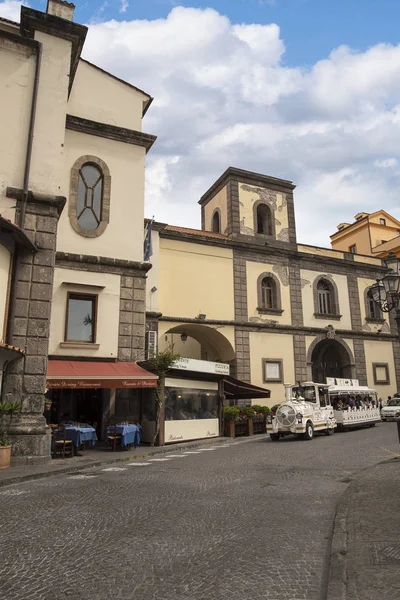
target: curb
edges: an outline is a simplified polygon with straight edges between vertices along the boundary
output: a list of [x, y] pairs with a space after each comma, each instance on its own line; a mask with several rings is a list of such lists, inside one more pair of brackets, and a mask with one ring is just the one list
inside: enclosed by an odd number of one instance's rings
[[[146, 451], [140, 454], [119, 456], [112, 459], [108, 458], [104, 460], [96, 460], [85, 464], [60, 466], [60, 468], [36, 473], [29, 473], [25, 475], [20, 475], [2, 480], [0, 477], [0, 488], [22, 482], [39, 479], [46, 478], [64, 473], [74, 473], [104, 465], [143, 459], [150, 456], [188, 449], [224, 443], [228, 445], [234, 442], [239, 442], [238, 438], [219, 437], [208, 440], [202, 440], [153, 448], [151, 447]], [[268, 438], [268, 434], [260, 434], [244, 439], [240, 439], [240, 443]], [[49, 462], [47, 466], [52, 465]]]
[[381, 462], [362, 470], [360, 474], [348, 487], [338, 501], [334, 517], [333, 529], [330, 554], [329, 553], [328, 577], [325, 600], [348, 600], [347, 592], [348, 586], [348, 554], [349, 550], [348, 539], [348, 522], [349, 508], [356, 489], [369, 473], [381, 465], [391, 463], [398, 458], [392, 458]]

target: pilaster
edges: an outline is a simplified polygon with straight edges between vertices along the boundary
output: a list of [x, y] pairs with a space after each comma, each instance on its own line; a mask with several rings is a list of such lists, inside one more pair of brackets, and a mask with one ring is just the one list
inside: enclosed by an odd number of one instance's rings
[[121, 276], [120, 297], [119, 331], [118, 344], [118, 360], [123, 361], [131, 361], [144, 360], [145, 348], [145, 285], [146, 281], [145, 277], [125, 276]]

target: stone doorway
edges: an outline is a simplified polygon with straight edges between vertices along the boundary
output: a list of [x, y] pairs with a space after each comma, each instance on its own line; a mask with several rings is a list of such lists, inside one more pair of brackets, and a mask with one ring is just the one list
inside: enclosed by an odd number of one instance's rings
[[318, 342], [312, 350], [311, 357], [311, 361], [312, 381], [319, 383], [325, 383], [327, 378], [334, 378], [353, 379], [354, 366], [350, 352], [346, 349], [345, 345], [335, 340], [325, 339]]

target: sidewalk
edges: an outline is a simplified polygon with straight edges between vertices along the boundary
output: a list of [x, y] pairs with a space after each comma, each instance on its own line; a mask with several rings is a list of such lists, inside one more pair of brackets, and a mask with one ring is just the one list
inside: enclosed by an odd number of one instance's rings
[[[174, 452], [186, 449], [220, 443], [232, 443], [234, 439], [223, 437], [213, 438], [180, 443], [159, 447], [143, 446], [125, 451], [118, 450], [114, 452], [105, 448], [97, 449], [95, 448], [84, 451], [81, 456], [73, 457], [75, 458], [53, 459], [49, 464], [34, 466], [29, 465], [14, 467], [0, 471], [0, 486], [9, 485], [24, 481], [41, 478], [68, 472], [76, 472], [84, 469], [117, 462], [139, 459], [152, 455]], [[257, 439], [263, 437], [262, 435], [256, 435]]]
[[400, 459], [394, 458], [365, 471], [358, 479], [351, 484], [339, 502], [335, 519], [332, 544], [330, 572], [329, 576], [327, 600], [397, 600], [400, 596]]

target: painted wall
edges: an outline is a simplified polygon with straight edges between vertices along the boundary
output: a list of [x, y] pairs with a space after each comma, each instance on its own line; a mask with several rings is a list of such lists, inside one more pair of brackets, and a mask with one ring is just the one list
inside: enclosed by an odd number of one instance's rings
[[297, 247], [298, 251], [303, 253], [310, 254], [314, 256], [326, 257], [338, 259], [344, 259], [344, 253], [329, 249], [305, 245], [298, 245]]
[[[251, 383], [271, 390], [271, 397], [268, 399], [253, 400], [253, 404], [272, 406], [285, 400], [284, 383], [294, 383], [295, 379], [293, 342], [293, 336], [289, 334], [278, 333], [250, 332], [250, 339], [251, 371]], [[263, 376], [263, 359], [283, 359], [283, 383], [278, 383], [265, 382]]]
[[389, 319], [387, 313], [381, 313], [385, 321], [384, 323], [372, 323], [366, 321], [367, 313], [366, 309], [365, 294], [366, 290], [377, 282], [373, 279], [359, 278], [357, 279], [359, 293], [362, 324], [363, 331], [376, 333], [378, 330], [382, 330], [382, 332], [389, 333], [390, 331], [390, 324]]
[[145, 95], [98, 69], [94, 66], [80, 59], [75, 78], [74, 83], [68, 103], [68, 113], [77, 116], [99, 122], [140, 131], [142, 126], [143, 101], [147, 99]]
[[[379, 397], [386, 401], [389, 394], [391, 396], [398, 391], [397, 389], [394, 364], [393, 347], [391, 342], [387, 342], [367, 340], [364, 342], [367, 371], [368, 386], [376, 390]], [[382, 385], [378, 385], [374, 384], [373, 371], [372, 363], [387, 363], [389, 367], [389, 374], [390, 384]]]
[[[188, 336], [186, 342], [181, 341], [181, 334], [176, 334], [168, 333], [160, 338], [159, 345], [159, 350], [162, 351], [166, 349], [170, 349], [174, 353], [186, 358], [201, 359], [201, 344], [192, 337]], [[212, 360], [207, 358], [206, 360]]]
[[223, 248], [165, 239], [160, 239], [160, 285], [159, 310], [166, 316], [174, 316], [194, 318], [201, 314], [205, 314], [210, 319], [234, 320], [233, 275], [233, 255], [232, 250]]
[[[152, 230], [151, 236], [153, 253], [149, 261], [153, 266], [147, 274], [146, 287], [146, 311], [154, 312], [158, 312], [159, 300], [159, 278], [160, 244], [159, 232]], [[154, 288], [158, 288], [154, 292], [150, 291]]]
[[28, 130], [36, 59], [36, 55], [31, 48], [0, 38], [0, 84], [1, 94], [0, 99], [2, 115], [2, 129], [0, 139], [0, 214], [14, 222], [15, 210], [15, 200], [6, 198], [5, 194], [7, 186], [22, 188], [23, 182], [23, 172], [26, 150], [26, 138]]
[[[290, 293], [288, 268], [284, 266], [246, 261], [247, 288], [247, 296], [249, 321], [260, 322], [276, 321], [281, 324], [291, 324], [291, 316]], [[278, 279], [280, 283], [281, 304], [283, 311], [282, 315], [266, 315], [262, 314], [257, 311], [258, 305], [257, 282], [259, 276], [265, 272], [274, 274]]]
[[[77, 270], [56, 268], [54, 278], [52, 313], [50, 330], [49, 355], [62, 355], [74, 357], [84, 356], [89, 357], [108, 357], [117, 358], [118, 352], [119, 311], [120, 295], [120, 275], [87, 272]], [[97, 328], [96, 341], [99, 345], [98, 349], [75, 347], [64, 343], [68, 291], [81, 293], [98, 294]], [[103, 290], [92, 286], [104, 286]]]
[[322, 319], [314, 317], [314, 300], [313, 289], [314, 283], [317, 277], [324, 275], [324, 273], [320, 273], [316, 271], [306, 270], [302, 269], [300, 273], [302, 285], [302, 295], [303, 309], [304, 325], [310, 327], [316, 327], [323, 328], [332, 323], [335, 328], [346, 329], [351, 329], [351, 321], [349, 300], [347, 282], [347, 277], [344, 275], [332, 275], [338, 289], [339, 311], [342, 316], [340, 321], [330, 319], [329, 315]]
[[227, 203], [227, 188], [225, 185], [206, 205], [204, 208], [205, 222], [205, 231], [212, 231], [212, 219], [215, 209], [219, 208], [220, 212], [220, 221], [221, 233], [227, 235], [227, 228], [228, 224], [227, 219], [228, 210]]
[[371, 254], [371, 244], [368, 227], [368, 223], [366, 220], [361, 223], [354, 226], [354, 228], [350, 228], [339, 235], [333, 240], [331, 240], [332, 249], [348, 252], [350, 247], [355, 244], [356, 248], [358, 254]]
[[239, 184], [240, 227], [240, 233], [248, 235], [254, 235], [254, 213], [253, 208], [255, 202], [262, 201], [269, 205], [274, 212], [275, 222], [276, 239], [282, 241], [289, 241], [288, 216], [286, 196], [284, 193], [277, 192], [266, 188], [253, 186], [246, 184]]
[[0, 342], [5, 343], [6, 315], [7, 306], [8, 286], [10, 273], [11, 255], [8, 249], [6, 248], [0, 243]]
[[71, 182], [71, 169], [75, 161], [83, 155], [94, 155], [104, 160], [110, 170], [111, 182], [110, 221], [104, 233], [96, 238], [86, 238], [75, 232], [70, 224], [67, 205], [63, 211], [59, 222], [57, 242], [57, 250], [66, 252], [113, 257], [143, 262], [144, 181], [145, 149], [141, 147], [67, 130], [65, 144], [65, 165], [63, 186], [68, 196]]

